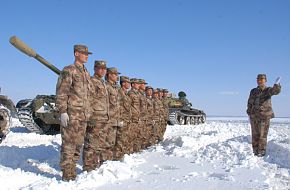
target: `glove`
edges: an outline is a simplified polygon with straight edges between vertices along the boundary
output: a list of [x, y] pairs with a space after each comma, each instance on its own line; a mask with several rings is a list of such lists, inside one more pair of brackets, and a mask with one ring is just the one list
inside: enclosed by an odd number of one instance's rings
[[118, 122], [118, 127], [122, 128], [123, 126], [124, 128], [124, 123], [125, 122], [122, 121]]
[[281, 77], [278, 77], [275, 82], [275, 84], [279, 84], [281, 79]]
[[154, 119], [152, 122], [152, 125], [155, 125], [156, 123]]
[[60, 117], [60, 120], [61, 126], [65, 128], [68, 127], [69, 117], [67, 113], [62, 113]]

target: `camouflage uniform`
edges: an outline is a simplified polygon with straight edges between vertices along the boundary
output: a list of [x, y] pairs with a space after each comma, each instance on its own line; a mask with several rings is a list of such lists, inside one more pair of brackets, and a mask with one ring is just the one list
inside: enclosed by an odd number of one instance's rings
[[[162, 100], [163, 99], [159, 97], [157, 100], [156, 100], [159, 105], [160, 109], [160, 115], [159, 128], [157, 130], [158, 141], [162, 141], [163, 140], [163, 136], [165, 131], [164, 129], [165, 127], [163, 126], [167, 124], [165, 124], [165, 119], [166, 111], [163, 104]], [[157, 89], [159, 92], [163, 90], [161, 89]]]
[[10, 121], [10, 112], [7, 108], [3, 107], [0, 103], [0, 143], [4, 140], [9, 131]]
[[[84, 171], [91, 171], [95, 169], [101, 165], [107, 158], [103, 158], [105, 151], [111, 146], [107, 142], [107, 131], [110, 126], [109, 121], [109, 99], [107, 87], [104, 80], [95, 74], [91, 79], [93, 87], [91, 93], [91, 103], [93, 111], [86, 133], [86, 136], [84, 148]], [[106, 68], [106, 61], [95, 61], [95, 68], [102, 67]]]
[[[167, 123], [169, 119], [169, 98], [165, 97], [164, 96], [162, 100], [164, 112], [163, 118], [164, 117], [162, 129], [161, 128], [162, 132], [161, 130], [161, 136], [163, 137], [166, 131]], [[168, 92], [168, 90], [164, 89], [163, 88], [163, 93], [164, 91]]]
[[[109, 118], [110, 116], [109, 123], [109, 127], [107, 130], [107, 140], [106, 138], [107, 143], [111, 146], [106, 150], [106, 159], [109, 160], [113, 160], [116, 155], [114, 155], [115, 150], [114, 152], [116, 141], [116, 139], [117, 127], [120, 126], [120, 113], [118, 97], [118, 92], [119, 88], [118, 85], [114, 84], [110, 81], [107, 78], [107, 83], [106, 81], [109, 97]], [[107, 73], [110, 73], [119, 74], [116, 68], [108, 68]]]
[[[129, 140], [131, 129], [130, 131], [131, 115], [131, 100], [127, 93], [127, 91], [120, 87], [119, 91], [119, 95], [120, 117], [120, 122], [122, 126], [118, 127], [117, 129], [117, 133], [115, 151], [115, 160], [119, 160], [123, 158], [124, 154], [128, 154], [133, 151]], [[121, 82], [130, 82], [129, 78], [125, 76], [121, 76], [120, 79]]]
[[[85, 133], [87, 126], [87, 121], [89, 120], [91, 111], [90, 108], [89, 95], [91, 84], [90, 76], [88, 72], [85, 67], [76, 63], [65, 67], [61, 73], [58, 81], [56, 93], [56, 106], [61, 114], [63, 113], [67, 113], [69, 117], [68, 127], [61, 127], [61, 134], [62, 140], [61, 151], [60, 166], [63, 173], [63, 180], [74, 180], [76, 176], [76, 164], [80, 157], [80, 152], [84, 141]], [[75, 50], [82, 51], [89, 53], [86, 46], [76, 45], [74, 48]]]
[[[130, 142], [132, 143], [131, 146], [132, 147], [134, 152], [137, 152], [141, 150], [140, 140], [138, 139], [138, 135], [140, 132], [139, 128], [140, 114], [140, 104], [141, 106], [140, 93], [138, 92], [139, 91], [132, 88], [128, 93], [129, 96], [131, 100], [131, 111], [132, 115], [131, 122], [132, 120], [131, 127]], [[133, 78], [133, 79], [130, 80], [132, 84], [133, 83], [139, 83], [138, 79]]]
[[[162, 117], [161, 106], [159, 98], [154, 95], [153, 98], [154, 115], [154, 119], [153, 136], [153, 140], [155, 144], [159, 139], [159, 135], [161, 124], [161, 120], [162, 122], [161, 117]], [[154, 91], [154, 94], [159, 92], [156, 88]]]
[[[270, 119], [274, 117], [274, 113], [272, 109], [271, 98], [274, 95], [278, 95], [281, 91], [281, 86], [278, 84], [276, 84], [272, 87], [258, 87], [251, 90], [250, 95], [248, 100], [247, 113], [249, 115], [251, 123], [252, 137], [252, 143], [253, 151], [255, 155], [261, 154], [262, 156], [264, 155], [266, 151], [267, 141], [267, 136], [269, 128], [270, 123]], [[263, 77], [267, 77], [264, 75], [258, 75], [258, 78]]]
[[[147, 106], [147, 119], [148, 117], [147, 124], [148, 129], [147, 132], [147, 146], [150, 146], [154, 144], [155, 143], [154, 136], [154, 132], [153, 130], [155, 122], [154, 119], [155, 115], [154, 108], [154, 101], [151, 96], [147, 96], [146, 98]], [[152, 89], [153, 91], [153, 88], [149, 86], [147, 86], [146, 89]]]
[[[139, 88], [140, 98], [140, 114], [139, 131], [139, 137], [141, 145], [141, 148], [142, 150], [147, 148], [148, 146], [148, 130], [149, 128], [147, 124], [147, 119], [148, 121], [147, 114], [147, 99], [144, 91], [140, 89]], [[144, 79], [139, 79], [139, 83], [142, 84], [147, 84]]]

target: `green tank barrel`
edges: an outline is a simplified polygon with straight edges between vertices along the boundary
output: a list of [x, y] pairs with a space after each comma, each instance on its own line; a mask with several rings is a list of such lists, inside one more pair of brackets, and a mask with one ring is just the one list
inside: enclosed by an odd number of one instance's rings
[[30, 57], [32, 57], [34, 58], [40, 62], [51, 70], [58, 75], [60, 75], [61, 71], [58, 68], [51, 64], [45, 59], [38, 54], [31, 48], [23, 42], [18, 38], [16, 36], [12, 36], [10, 39], [10, 43], [16, 48], [22, 52]]

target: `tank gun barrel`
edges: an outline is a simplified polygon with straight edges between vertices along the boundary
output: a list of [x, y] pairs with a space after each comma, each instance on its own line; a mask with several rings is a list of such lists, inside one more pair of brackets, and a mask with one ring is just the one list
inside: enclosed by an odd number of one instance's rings
[[60, 75], [61, 71], [58, 68], [51, 64], [45, 59], [38, 54], [31, 48], [18, 38], [16, 36], [12, 36], [10, 39], [10, 43], [17, 49], [30, 57], [32, 57], [34, 58], [43, 64], [43, 65], [47, 67], [51, 70], [58, 75]]

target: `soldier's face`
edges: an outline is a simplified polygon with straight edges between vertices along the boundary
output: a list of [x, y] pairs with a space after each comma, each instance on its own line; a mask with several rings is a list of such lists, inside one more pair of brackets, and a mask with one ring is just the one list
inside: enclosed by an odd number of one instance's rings
[[119, 74], [111, 73], [108, 75], [109, 80], [111, 80], [113, 82], [117, 82], [119, 78], [118, 75]]
[[75, 53], [75, 57], [78, 62], [85, 63], [88, 61], [88, 54], [87, 53], [83, 53], [76, 51]]
[[164, 92], [163, 95], [164, 97], [168, 97], [168, 93], [166, 92]]
[[95, 68], [95, 72], [98, 76], [102, 78], [103, 77], [106, 75], [107, 70], [108, 69], [104, 68], [100, 67], [102, 68]]
[[150, 97], [151, 97], [153, 93], [152, 89], [147, 89], [146, 91], [146, 95]]
[[267, 80], [263, 78], [261, 79], [257, 79], [257, 82], [258, 86], [265, 86], [267, 81]]
[[140, 87], [139, 88], [144, 91], [145, 91], [146, 87], [146, 85], [144, 84], [140, 84]]
[[127, 82], [123, 82], [123, 84], [124, 88], [128, 90], [129, 88], [130, 90], [131, 84], [132, 83]]
[[133, 89], [138, 90], [139, 88], [139, 84], [137, 83], [133, 83], [132, 86]]
[[159, 94], [160, 93], [156, 92], [152, 95], [156, 98], [159, 98]]

